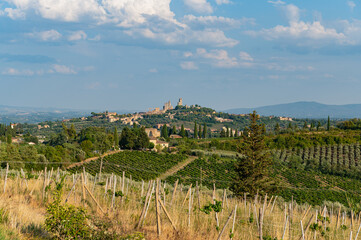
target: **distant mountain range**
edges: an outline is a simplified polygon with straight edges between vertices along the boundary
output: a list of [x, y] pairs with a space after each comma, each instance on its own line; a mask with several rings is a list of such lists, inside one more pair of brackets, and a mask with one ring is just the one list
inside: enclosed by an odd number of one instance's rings
[[224, 110], [224, 112], [236, 114], [246, 114], [256, 110], [259, 115], [266, 116], [278, 116], [300, 118], [326, 118], [329, 116], [334, 119], [355, 118], [361, 118], [361, 104], [335, 105], [331, 105], [323, 104], [315, 102], [297, 102], [291, 103], [274, 105], [252, 108], [240, 108], [234, 109]]

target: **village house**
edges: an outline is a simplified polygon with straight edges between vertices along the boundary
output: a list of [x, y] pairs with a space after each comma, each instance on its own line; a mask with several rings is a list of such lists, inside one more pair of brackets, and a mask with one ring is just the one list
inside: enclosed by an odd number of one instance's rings
[[157, 146], [160, 146], [161, 149], [167, 148], [169, 147], [169, 143], [167, 142], [162, 141], [157, 139], [152, 138], [151, 140], [150, 138], [150, 142], [154, 144], [155, 148], [154, 146], [155, 149]]
[[280, 117], [278, 118], [282, 121], [292, 121], [294, 120], [290, 117]]

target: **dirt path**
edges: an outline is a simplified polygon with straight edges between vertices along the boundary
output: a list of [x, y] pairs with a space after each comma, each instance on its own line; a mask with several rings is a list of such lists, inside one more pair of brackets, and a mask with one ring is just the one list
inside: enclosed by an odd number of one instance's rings
[[199, 157], [193, 156], [191, 156], [184, 161], [171, 168], [167, 171], [159, 176], [160, 181], [161, 180], [165, 179], [170, 176], [174, 174], [185, 167], [189, 164], [191, 163]]
[[[66, 168], [68, 169], [78, 166], [80, 166], [86, 163], [97, 160], [100, 157], [98, 156], [96, 157], [94, 157], [83, 160], [83, 161], [72, 164]], [[121, 152], [123, 150], [114, 150], [116, 151], [111, 151], [106, 153], [101, 156], [102, 157], [103, 157], [114, 154]]]

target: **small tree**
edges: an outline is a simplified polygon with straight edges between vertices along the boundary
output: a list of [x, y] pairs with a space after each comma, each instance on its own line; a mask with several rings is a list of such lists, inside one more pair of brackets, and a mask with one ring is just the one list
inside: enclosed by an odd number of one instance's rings
[[221, 132], [220, 133], [220, 137], [222, 138], [226, 137], [226, 133], [224, 129], [222, 128]]
[[177, 134], [176, 127], [177, 126], [173, 126], [171, 134]]
[[238, 129], [235, 129], [235, 133], [234, 136], [235, 138], [239, 137], [239, 134]]
[[119, 140], [117, 128], [116, 126], [114, 129], [114, 148], [117, 149], [119, 148]]
[[166, 124], [164, 124], [161, 131], [161, 137], [165, 138], [166, 140], [168, 137], [168, 128]]
[[201, 125], [199, 125], [198, 136], [200, 138], [202, 138], [202, 130]]
[[258, 191], [265, 191], [269, 190], [271, 183], [269, 176], [268, 177], [270, 166], [272, 165], [272, 161], [267, 150], [264, 140], [264, 136], [265, 130], [263, 125], [257, 123], [258, 118], [259, 120], [259, 115], [255, 111], [250, 114], [250, 124], [248, 128], [246, 128], [247, 134], [243, 136], [244, 138], [244, 143], [243, 148], [239, 148], [239, 152], [243, 154], [243, 157], [239, 157], [236, 166], [236, 176], [233, 184], [231, 187], [232, 191], [237, 195], [239, 195], [246, 192], [253, 196]]
[[330, 116], [328, 116], [327, 125], [327, 131], [330, 131]]
[[274, 129], [275, 133], [278, 134], [280, 130], [280, 126], [278, 122], [277, 122]]
[[305, 121], [303, 126], [303, 130], [307, 130], [308, 126], [307, 121]]
[[184, 126], [182, 123], [181, 127], [181, 131], [180, 129], [179, 135], [184, 138], [185, 136], [186, 138], [186, 132], [184, 128]]
[[203, 132], [202, 136], [203, 138], [207, 138], [207, 128], [206, 123], [204, 123], [203, 128]]
[[198, 132], [197, 123], [195, 120], [194, 129], [194, 138], [198, 138]]

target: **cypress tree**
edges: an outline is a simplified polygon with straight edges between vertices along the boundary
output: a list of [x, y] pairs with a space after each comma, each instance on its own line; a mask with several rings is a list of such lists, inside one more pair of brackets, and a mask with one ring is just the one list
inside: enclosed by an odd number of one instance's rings
[[203, 136], [201, 137], [206, 138], [207, 138], [207, 128], [206, 123], [204, 123], [203, 128]]
[[321, 122], [319, 121], [318, 121], [316, 129], [317, 129], [318, 132], [321, 126]]
[[224, 129], [222, 128], [221, 132], [220, 133], [220, 137], [223, 138], [226, 136], [226, 133]]
[[168, 128], [166, 124], [164, 124], [161, 131], [161, 137], [166, 138], [164, 139], [168, 138]]
[[117, 149], [119, 148], [119, 140], [117, 128], [116, 126], [114, 129], [114, 148]]
[[244, 136], [244, 145], [240, 151], [243, 155], [243, 157], [238, 157], [236, 168], [236, 176], [230, 189], [237, 195], [242, 195], [242, 193], [248, 193], [252, 196], [256, 194], [259, 190], [261, 194], [270, 189], [271, 183], [269, 176], [268, 177], [269, 171], [272, 161], [267, 150], [264, 139], [264, 134], [265, 134], [263, 125], [256, 122], [259, 120], [259, 115], [254, 111], [250, 116], [250, 125], [246, 129], [250, 136]]
[[202, 132], [201, 125], [199, 125], [198, 137], [201, 138], [202, 138]]
[[184, 126], [182, 123], [181, 127], [181, 131], [180, 129], [179, 135], [184, 138], [186, 135], [185, 128], [184, 130]]
[[230, 130], [230, 137], [233, 137], [233, 131], [231, 127]]
[[277, 122], [274, 129], [275, 133], [278, 134], [280, 130], [280, 126], [278, 122]]
[[173, 126], [172, 131], [171, 135], [172, 134], [177, 134], [176, 130], [176, 126]]
[[328, 116], [327, 125], [327, 131], [330, 131], [330, 116]]
[[308, 127], [307, 125], [307, 121], [305, 121], [304, 124], [303, 128], [305, 131]]
[[226, 133], [226, 137], [229, 137], [230, 135], [229, 128], [227, 127]]
[[194, 129], [194, 138], [197, 138], [198, 136], [198, 131], [197, 133], [198, 129], [197, 127], [197, 123], [195, 120]]
[[235, 138], [239, 137], [238, 129], [235, 129], [235, 133], [234, 136]]

